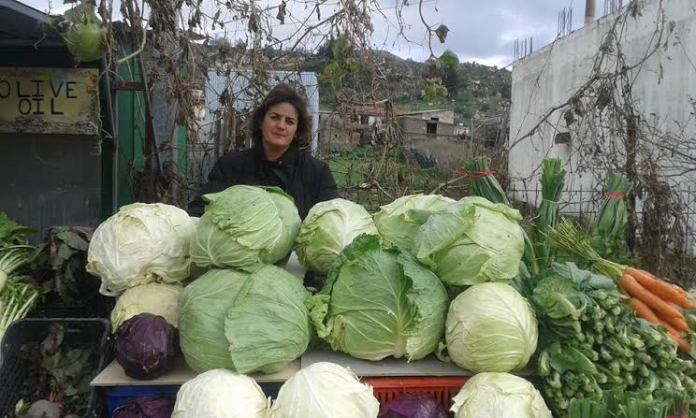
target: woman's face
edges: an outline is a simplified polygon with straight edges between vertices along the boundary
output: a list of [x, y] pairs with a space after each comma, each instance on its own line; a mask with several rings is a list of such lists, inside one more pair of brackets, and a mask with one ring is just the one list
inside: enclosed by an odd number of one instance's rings
[[264, 148], [275, 152], [287, 150], [294, 139], [298, 124], [298, 113], [294, 106], [287, 102], [283, 102], [272, 106], [267, 111], [261, 126]]

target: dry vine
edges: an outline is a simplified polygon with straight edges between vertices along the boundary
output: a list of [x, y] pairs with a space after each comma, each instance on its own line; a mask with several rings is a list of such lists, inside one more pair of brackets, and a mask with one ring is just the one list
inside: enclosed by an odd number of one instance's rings
[[[540, 135], [547, 135], [569, 130], [571, 134], [571, 169], [576, 173], [585, 173], [597, 180], [597, 190], [602, 187], [601, 182], [609, 171], [623, 172], [634, 185], [634, 190], [628, 197], [631, 207], [626, 237], [629, 248], [651, 269], [657, 273], [685, 278], [684, 267], [678, 268], [670, 261], [671, 255], [685, 253], [687, 244], [685, 207], [695, 202], [688, 202], [678, 181], [686, 179], [685, 175], [696, 170], [696, 158], [692, 152], [696, 147], [696, 139], [688, 133], [696, 121], [696, 112], [687, 123], [690, 127], [675, 124], [666, 116], [662, 121], [642, 113], [640, 100], [635, 95], [635, 84], [645, 71], [657, 71], [659, 83], [663, 81], [663, 61], [672, 45], [681, 45], [681, 40], [674, 36], [675, 22], [668, 20], [662, 0], [658, 2], [654, 29], [647, 47], [638, 59], [629, 59], [624, 47], [629, 25], [641, 16], [643, 3], [633, 0], [615, 17], [592, 61], [592, 70], [584, 82], [564, 101], [550, 108], [535, 121], [531, 129], [519, 133], [509, 143], [509, 150]], [[528, 179], [514, 179], [523, 182], [531, 181], [539, 172], [539, 166]], [[637, 215], [642, 208], [642, 219]]]
[[[256, 102], [269, 90], [272, 71], [286, 71], [285, 81], [297, 82], [299, 74], [322, 47], [329, 46], [328, 57], [329, 63], [320, 75], [322, 85], [330, 87], [337, 113], [346, 114], [353, 105], [390, 106], [392, 93], [385, 86], [380, 60], [373, 47], [374, 19], [397, 28], [401, 37], [406, 38], [403, 11], [408, 7], [417, 7], [421, 16], [426, 47], [432, 52], [434, 39], [444, 42], [448, 31], [445, 25], [431, 25], [423, 16], [423, 11], [433, 0], [387, 2], [378, 0], [307, 0], [292, 2], [280, 0], [122, 0], [117, 11], [112, 0], [100, 0], [97, 8], [106, 32], [107, 54], [103, 71], [113, 83], [133, 81], [142, 83], [142, 92], [135, 99], [142, 111], [145, 129], [144, 164], [132, 164], [130, 179], [134, 198], [143, 201], [163, 201], [183, 205], [199, 186], [212, 159], [223, 153], [248, 146], [245, 123]], [[380, 132], [378, 145], [384, 150], [364, 179], [372, 187], [383, 187], [383, 179], [393, 170], [389, 150], [403, 147], [403, 142], [395, 126], [393, 114], [387, 114], [385, 129]], [[230, 80], [215, 92], [219, 108], [211, 120], [201, 118], [200, 91], [212, 92], [208, 83], [209, 71], [216, 71]], [[191, 168], [177, 167], [175, 126], [184, 126], [189, 148], [199, 153]], [[157, 94], [176, 117], [165, 132], [155, 126]], [[405, 184], [388, 193], [402, 193], [412, 185]], [[244, 77], [242, 90], [231, 80]], [[238, 105], [240, 99], [249, 100], [243, 108]], [[81, 4], [94, 0], [79, 0]], [[218, 137], [226, 138], [219, 144]]]

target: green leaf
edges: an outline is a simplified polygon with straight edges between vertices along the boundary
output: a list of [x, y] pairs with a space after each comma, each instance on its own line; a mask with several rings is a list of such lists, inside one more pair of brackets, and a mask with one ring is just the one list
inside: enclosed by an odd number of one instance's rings
[[89, 241], [87, 239], [76, 232], [71, 230], [63, 230], [56, 233], [56, 237], [65, 244], [71, 248], [75, 250], [82, 251], [87, 251], [89, 246]]
[[544, 314], [550, 318], [557, 319], [569, 317], [578, 320], [587, 307], [587, 299], [584, 294], [578, 291], [576, 283], [569, 279], [553, 276], [541, 280], [538, 284], [533, 293], [533, 301], [541, 310]]
[[590, 374], [594, 373], [597, 371], [596, 367], [590, 359], [585, 356], [582, 352], [570, 346], [563, 346], [558, 342], [551, 345], [548, 349], [550, 356], [550, 367], [560, 373], [564, 373], [570, 371], [582, 372]]
[[591, 289], [615, 289], [615, 285], [612, 280], [603, 275], [600, 275], [578, 268], [576, 264], [571, 262], [564, 263], [554, 263], [552, 270], [562, 277], [566, 277], [573, 280], [578, 284], [578, 288], [582, 290]]
[[23, 243], [22, 239], [24, 236], [37, 232], [30, 228], [19, 225], [12, 220], [4, 213], [0, 211], [0, 246], [19, 244]]
[[229, 309], [225, 322], [225, 335], [229, 345], [230, 356], [236, 371], [243, 374], [248, 374], [256, 372], [273, 373], [280, 371], [306, 351], [311, 338], [311, 331], [309, 315], [304, 303], [309, 294], [303, 286], [300, 278], [274, 266], [265, 266], [250, 275], [235, 299], [233, 306]]

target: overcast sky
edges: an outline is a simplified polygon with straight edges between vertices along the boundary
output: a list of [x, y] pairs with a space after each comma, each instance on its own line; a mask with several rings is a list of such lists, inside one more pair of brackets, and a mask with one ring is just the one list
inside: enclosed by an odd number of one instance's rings
[[[473, 61], [490, 65], [505, 66], [513, 61], [514, 41], [532, 37], [535, 50], [551, 42], [557, 34], [559, 12], [564, 8], [573, 7], [573, 29], [582, 27], [585, 1], [581, 0], [527, 0], [423, 0], [424, 15], [428, 23], [435, 26], [442, 24], [449, 26], [450, 32], [444, 45], [434, 39], [435, 53], [439, 54], [446, 48], [455, 52], [462, 62]], [[392, 26], [379, 14], [375, 14], [373, 20], [375, 28], [373, 40], [376, 47], [388, 50], [402, 57], [422, 61], [428, 57], [429, 52], [425, 45], [424, 31], [418, 11], [417, 0], [408, 0], [407, 4], [414, 4], [403, 9], [403, 20], [411, 27], [406, 32], [412, 43], [407, 42], [396, 35], [398, 30]], [[300, 22], [307, 18], [306, 0], [296, 1], [288, 0], [288, 15], [285, 26], [273, 21], [275, 36], [296, 32]], [[42, 11], [49, 9], [60, 12], [66, 8], [60, 0], [20, 0]], [[229, 23], [223, 31], [216, 27], [215, 34], [233, 39], [244, 34], [244, 29]], [[395, 4], [405, 0], [380, 0], [384, 14], [391, 22], [395, 21]], [[597, 0], [597, 12], [599, 16], [603, 15], [604, 1]], [[262, 4], [277, 5], [280, 0], [258, 0]], [[318, 22], [318, 17], [312, 15], [307, 24]], [[330, 14], [328, 10], [323, 12], [324, 18]]]

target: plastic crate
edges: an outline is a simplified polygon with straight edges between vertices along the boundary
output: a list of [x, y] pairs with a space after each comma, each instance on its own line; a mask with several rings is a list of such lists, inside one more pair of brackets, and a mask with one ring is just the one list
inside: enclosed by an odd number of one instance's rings
[[373, 391], [374, 395], [381, 404], [385, 404], [391, 401], [399, 395], [405, 393], [430, 395], [440, 405], [448, 412], [452, 405], [452, 399], [460, 390], [464, 385], [468, 379], [467, 377], [432, 377], [366, 377], [362, 379], [362, 382], [373, 387]]
[[115, 298], [105, 296], [99, 294], [93, 295], [89, 298], [72, 302], [63, 302], [56, 298], [50, 299], [34, 308], [28, 315], [29, 318], [104, 318], [108, 319], [115, 303]]
[[[181, 386], [124, 386], [112, 388], [107, 390], [106, 398], [108, 417], [111, 418], [115, 410], [119, 407], [138, 397], [149, 396], [163, 396], [175, 403], [176, 395]], [[276, 400], [277, 395], [282, 383], [267, 383], [265, 384], [259, 384], [266, 396]]]
[[167, 398], [173, 403], [175, 402], [176, 396], [180, 386], [125, 386], [123, 387], [116, 387], [107, 390], [106, 399], [108, 418], [112, 417], [115, 410], [119, 407], [126, 404], [135, 398], [147, 396], [162, 396]]
[[[31, 319], [19, 320], [11, 324], [2, 340], [2, 363], [0, 363], [0, 417], [4, 417], [15, 408], [20, 396], [20, 391], [29, 371], [27, 361], [21, 358], [19, 351], [23, 344], [31, 342], [41, 342], [46, 336], [49, 325], [58, 323], [65, 326], [64, 344], [74, 346], [99, 344], [99, 359], [94, 366], [95, 375], [105, 367], [110, 351], [110, 323], [103, 319], [86, 319], [72, 318], [50, 319]], [[103, 406], [103, 400], [96, 391], [92, 389], [84, 417], [98, 418], [102, 416]]]

